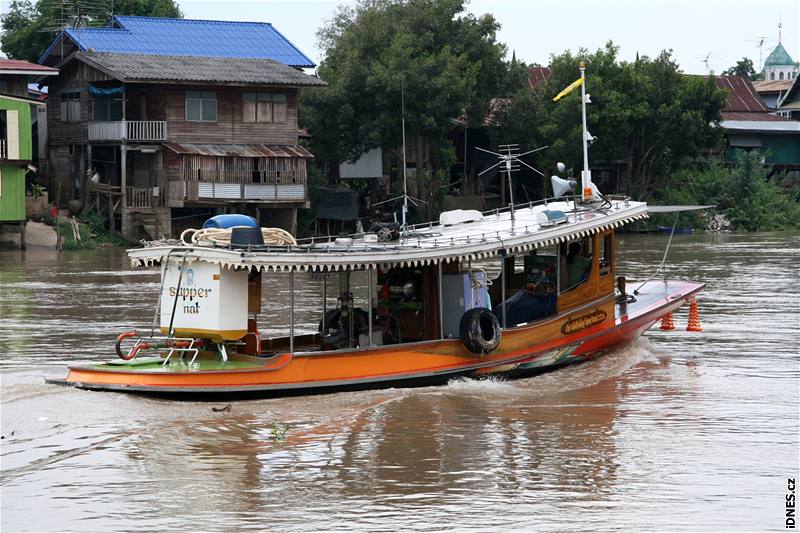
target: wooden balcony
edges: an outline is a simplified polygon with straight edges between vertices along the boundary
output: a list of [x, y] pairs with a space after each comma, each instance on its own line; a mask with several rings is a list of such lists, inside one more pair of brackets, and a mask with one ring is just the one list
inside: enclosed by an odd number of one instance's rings
[[110, 122], [88, 122], [88, 140], [98, 142], [119, 142], [123, 141], [138, 142], [159, 142], [167, 140], [167, 125], [166, 121], [114, 121]]
[[305, 183], [232, 183], [185, 180], [170, 180], [170, 198], [180, 201], [186, 200], [191, 201], [240, 201], [265, 203], [278, 202], [301, 202], [306, 200], [306, 190]]
[[166, 204], [165, 198], [158, 187], [149, 187], [145, 188], [127, 187], [126, 206], [134, 209], [139, 208], [152, 209], [150, 208], [164, 207]]

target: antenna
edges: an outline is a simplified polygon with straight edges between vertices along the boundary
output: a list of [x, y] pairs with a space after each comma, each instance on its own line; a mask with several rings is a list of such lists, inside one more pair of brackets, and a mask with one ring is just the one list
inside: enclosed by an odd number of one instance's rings
[[[402, 228], [405, 228], [407, 224], [408, 200], [407, 187], [407, 174], [406, 151], [405, 119], [404, 88], [404, 78], [401, 78], [401, 111], [402, 133], [403, 168], [403, 195], [402, 218]], [[417, 169], [417, 176], [419, 180], [419, 169]], [[419, 154], [417, 158], [419, 161]]]
[[711, 53], [711, 51], [709, 51], [709, 52], [705, 58], [706, 59], [701, 60], [700, 62], [704, 63], [706, 68], [706, 74], [707, 76], [710, 72], [709, 66], [708, 63]]
[[428, 204], [423, 200], [409, 196], [407, 190], [407, 175], [406, 152], [405, 117], [404, 90], [404, 78], [401, 78], [401, 120], [402, 142], [403, 179], [403, 192], [402, 196], [390, 198], [371, 205], [376, 206], [395, 201], [401, 197], [403, 200], [401, 222], [401, 231], [407, 227], [407, 220], [408, 206], [409, 200], [415, 207], [418, 203]]
[[494, 152], [478, 147], [476, 149], [495, 156], [498, 158], [498, 162], [480, 172], [478, 177], [502, 165], [501, 171], [506, 171], [509, 190], [510, 208], [512, 227], [515, 220], [514, 202], [513, 193], [512, 172], [519, 172], [521, 164], [542, 176], [545, 176], [542, 172], [521, 160], [520, 158], [526, 155], [540, 151], [549, 147], [545, 146], [519, 154], [519, 144], [506, 144], [498, 146], [498, 152]]

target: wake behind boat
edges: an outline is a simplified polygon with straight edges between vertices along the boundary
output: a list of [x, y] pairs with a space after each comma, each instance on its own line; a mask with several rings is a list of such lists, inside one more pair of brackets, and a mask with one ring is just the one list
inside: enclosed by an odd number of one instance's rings
[[[633, 340], [684, 303], [691, 301], [704, 285], [690, 281], [648, 280], [629, 295], [624, 277], [617, 276], [615, 228], [647, 216], [648, 206], [625, 197], [605, 197], [594, 187], [588, 167], [585, 110], [588, 97], [581, 82], [584, 117], [584, 167], [579, 195], [570, 199], [557, 198], [574, 189], [576, 183], [553, 176], [556, 198], [514, 206], [487, 212], [457, 210], [443, 213], [438, 221], [414, 226], [378, 227], [376, 232], [298, 242], [280, 230], [252, 227], [254, 221], [219, 216], [210, 224], [237, 228], [209, 229], [184, 235], [180, 243], [128, 250], [133, 268], [159, 266], [162, 287], [155, 319], [160, 335], [125, 331], [117, 338], [118, 361], [71, 367], [66, 377], [47, 381], [86, 389], [128, 391], [176, 395], [205, 395], [243, 393], [267, 395], [439, 383], [461, 376], [523, 376], [546, 369], [595, 357], [617, 344]], [[262, 277], [288, 273], [289, 302], [273, 302], [288, 311], [290, 335], [278, 337], [262, 335], [271, 325], [259, 323]], [[309, 275], [322, 278], [317, 333], [295, 334], [295, 292]], [[367, 298], [356, 299], [350, 287], [356, 276], [367, 286]], [[481, 266], [496, 260], [500, 273], [493, 280]], [[512, 154], [496, 154], [510, 173]], [[337, 304], [328, 309], [330, 284]]]

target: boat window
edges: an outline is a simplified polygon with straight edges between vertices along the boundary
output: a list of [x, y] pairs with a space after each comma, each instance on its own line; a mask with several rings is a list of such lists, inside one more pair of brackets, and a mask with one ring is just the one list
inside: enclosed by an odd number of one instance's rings
[[559, 277], [560, 275], [560, 293], [572, 290], [581, 284], [587, 281], [591, 272], [592, 256], [592, 239], [588, 237], [581, 239], [572, 241], [568, 243], [563, 243], [560, 248], [561, 255]]
[[601, 244], [599, 267], [599, 274], [602, 276], [607, 275], [612, 271], [613, 251], [612, 253], [613, 234], [609, 232], [602, 237]]
[[[508, 328], [524, 324], [547, 317], [556, 313], [556, 302], [558, 283], [558, 249], [554, 246], [536, 250], [522, 257], [522, 272], [511, 274], [507, 269], [507, 279], [506, 300], [493, 307], [500, 324], [504, 322], [503, 318], [504, 312], [508, 314], [506, 322]], [[492, 285], [493, 301], [499, 301], [501, 293], [499, 289], [500, 278]]]

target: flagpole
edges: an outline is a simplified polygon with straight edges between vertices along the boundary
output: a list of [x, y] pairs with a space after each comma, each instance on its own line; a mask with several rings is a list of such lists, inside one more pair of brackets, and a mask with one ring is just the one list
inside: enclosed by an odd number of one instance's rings
[[582, 196], [584, 201], [588, 201], [592, 198], [591, 177], [591, 173], [589, 169], [588, 156], [588, 135], [586, 112], [585, 67], [585, 63], [581, 60], [580, 65], [581, 81], [582, 125], [583, 160], [584, 168], [581, 174], [581, 178]]

